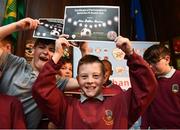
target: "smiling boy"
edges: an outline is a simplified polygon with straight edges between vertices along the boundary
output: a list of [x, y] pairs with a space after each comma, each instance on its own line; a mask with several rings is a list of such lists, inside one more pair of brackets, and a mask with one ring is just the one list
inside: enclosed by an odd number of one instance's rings
[[[38, 125], [41, 119], [42, 114], [40, 110], [38, 108], [32, 96], [32, 85], [36, 79], [39, 73], [42, 69], [45, 63], [52, 58], [53, 55], [55, 50], [55, 41], [53, 40], [41, 39], [37, 39], [34, 46], [33, 51], [34, 51], [32, 60], [30, 64], [29, 63], [25, 58], [16, 56], [12, 54], [10, 54], [3, 48], [5, 47], [0, 46], [0, 69], [2, 72], [2, 76], [0, 82], [0, 92], [4, 93], [5, 94], [18, 97], [21, 101], [23, 105], [25, 117], [27, 125], [27, 128], [37, 128]], [[28, 30], [32, 30], [36, 28], [38, 26], [39, 22], [38, 20], [35, 20], [31, 18], [25, 18], [21, 20], [4, 26], [0, 26], [0, 40], [4, 39], [6, 36], [16, 31]], [[70, 78], [68, 79], [59, 79], [57, 80], [57, 84], [58, 88], [63, 90], [66, 89], [66, 90], [74, 88], [78, 88], [79, 86], [76, 79]], [[82, 51], [81, 50], [83, 56], [86, 52], [86, 49], [84, 43], [83, 45], [84, 47], [80, 46]], [[60, 52], [58, 53], [62, 53], [64, 52]], [[68, 35], [63, 35], [66, 36]], [[62, 51], [64, 50], [59, 50]]]
[[117, 47], [121, 49], [126, 53], [127, 63], [129, 67], [130, 79], [132, 84], [132, 88], [125, 93], [121, 90], [118, 94], [114, 94], [113, 91], [113, 88], [107, 88], [112, 90], [112, 91], [107, 91], [110, 93], [104, 93], [103, 88], [104, 79], [105, 77], [104, 66], [101, 60], [97, 56], [91, 55], [87, 55], [80, 59], [78, 66], [77, 73], [77, 79], [81, 89], [81, 93], [79, 96], [75, 95], [67, 97], [56, 87], [55, 76], [58, 71], [60, 66], [57, 64], [62, 55], [60, 52], [62, 51], [63, 47], [68, 45], [68, 41], [64, 38], [59, 38], [56, 42], [56, 51], [50, 61], [46, 63], [39, 75], [33, 86], [33, 96], [41, 110], [48, 115], [49, 119], [59, 128], [80, 129], [115, 129], [122, 128], [126, 129], [130, 127], [139, 117], [145, 110], [152, 100], [156, 91], [157, 83], [153, 73], [146, 62], [138, 55], [134, 52], [129, 39], [119, 36], [115, 41]]

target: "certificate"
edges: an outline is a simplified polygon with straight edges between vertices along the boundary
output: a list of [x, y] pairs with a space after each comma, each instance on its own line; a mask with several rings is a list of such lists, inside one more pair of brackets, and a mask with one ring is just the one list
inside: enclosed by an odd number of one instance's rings
[[35, 38], [51, 39], [53, 40], [57, 39], [62, 33], [63, 25], [63, 19], [47, 18], [41, 18], [39, 19], [40, 23], [36, 29], [35, 31], [34, 29], [33, 36]]
[[69, 34], [69, 39], [67, 40], [74, 41], [82, 41], [86, 40], [95, 41], [112, 41], [119, 35], [120, 29], [120, 15], [119, 17], [120, 11], [119, 6], [66, 6], [65, 9], [64, 19], [63, 32], [65, 34]]

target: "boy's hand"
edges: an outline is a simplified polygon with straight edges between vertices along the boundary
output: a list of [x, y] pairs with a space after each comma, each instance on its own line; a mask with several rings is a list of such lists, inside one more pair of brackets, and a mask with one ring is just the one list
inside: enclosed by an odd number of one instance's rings
[[70, 45], [70, 44], [66, 38], [70, 37], [68, 36], [70, 35], [63, 34], [61, 35], [60, 36], [55, 42], [55, 53], [58, 53], [63, 55], [64, 49], [69, 47]]
[[35, 20], [31, 18], [25, 18], [16, 22], [16, 27], [17, 31], [24, 30], [31, 30], [32, 28], [32, 30], [36, 29], [39, 23], [39, 21], [37, 20]]
[[63, 55], [65, 49], [69, 47], [70, 45], [66, 38], [70, 37], [69, 36], [65, 34], [64, 34], [60, 35], [60, 36], [57, 40], [56, 38], [55, 45], [55, 51], [52, 58], [55, 64], [56, 63], [57, 64], [60, 59]]
[[128, 55], [132, 55], [133, 53], [133, 49], [131, 43], [131, 41], [127, 38], [120, 36], [119, 36], [115, 39], [116, 47], [122, 50], [122, 52], [123, 50], [125, 54]]

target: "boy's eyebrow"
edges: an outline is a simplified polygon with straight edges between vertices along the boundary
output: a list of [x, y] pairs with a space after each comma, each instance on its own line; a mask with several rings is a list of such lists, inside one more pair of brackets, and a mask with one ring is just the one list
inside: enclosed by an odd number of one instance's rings
[[81, 73], [79, 71], [79, 75], [82, 74], [89, 74], [87, 73], [83, 73], [85, 72]]

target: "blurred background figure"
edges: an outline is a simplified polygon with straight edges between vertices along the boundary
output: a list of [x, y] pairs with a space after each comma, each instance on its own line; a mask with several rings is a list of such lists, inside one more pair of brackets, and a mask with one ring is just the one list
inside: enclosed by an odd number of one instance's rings
[[11, 35], [9, 35], [7, 36], [0, 41], [0, 47], [4, 49], [6, 52], [10, 53], [14, 53], [14, 51], [13, 47], [14, 49], [13, 44], [13, 40]]
[[112, 82], [109, 78], [110, 78], [110, 77], [113, 73], [112, 66], [111, 62], [105, 59], [101, 61], [103, 62], [105, 69], [105, 81], [104, 86], [107, 87], [111, 87], [113, 83]]
[[72, 78], [72, 69], [73, 69], [71, 60], [69, 59], [71, 58], [66, 57], [62, 57], [60, 61], [61, 61], [61, 66], [59, 70], [59, 74], [58, 72], [59, 76], [67, 78]]
[[[9, 36], [11, 35], [7, 36], [1, 40], [0, 41], [0, 48], [2, 48], [5, 52], [12, 53], [13, 51], [13, 41], [11, 36]], [[0, 69], [0, 78], [2, 74], [1, 68]]]
[[[65, 56], [60, 59], [61, 63], [61, 64], [58, 75], [57, 76], [57, 77], [68, 78], [72, 78], [72, 68], [73, 70], [71, 59], [69, 57]], [[46, 116], [45, 119], [45, 120], [49, 121], [48, 125], [47, 126], [48, 129], [56, 129], [57, 127], [55, 124], [50, 121], [49, 120]]]
[[155, 98], [148, 108], [147, 110], [142, 117], [142, 122], [141, 127], [142, 129], [146, 129], [150, 127], [150, 129], [179, 129], [180, 127], [180, 81], [179, 79], [180, 75], [180, 71], [173, 68], [174, 67], [170, 65], [170, 58], [171, 60], [170, 52], [169, 48], [168, 48], [161, 43], [162, 44], [157, 45], [153, 45], [146, 50], [143, 55], [144, 59], [148, 62], [154, 73], [158, 82], [158, 90], [156, 94]]
[[112, 65], [111, 62], [105, 59], [103, 60], [102, 61], [103, 65], [104, 63], [105, 73], [105, 78], [104, 85], [103, 83], [104, 88], [113, 88], [117, 89], [117, 93], [119, 91], [122, 91], [122, 89], [120, 88], [121, 87], [113, 83], [110, 79], [110, 77], [113, 73]]
[[[104, 88], [108, 89], [109, 88], [115, 88], [117, 92], [119, 92], [123, 90], [120, 88], [121, 87], [115, 84], [110, 80], [110, 76], [113, 75], [113, 70], [112, 65], [110, 61], [106, 59], [105, 59], [103, 60], [102, 61], [104, 65], [105, 71], [105, 79]], [[130, 129], [132, 130], [135, 129], [140, 129], [141, 119], [142, 118], [139, 118]], [[125, 93], [127, 92], [125, 91], [124, 91]], [[108, 91], [110, 91], [109, 89]]]

